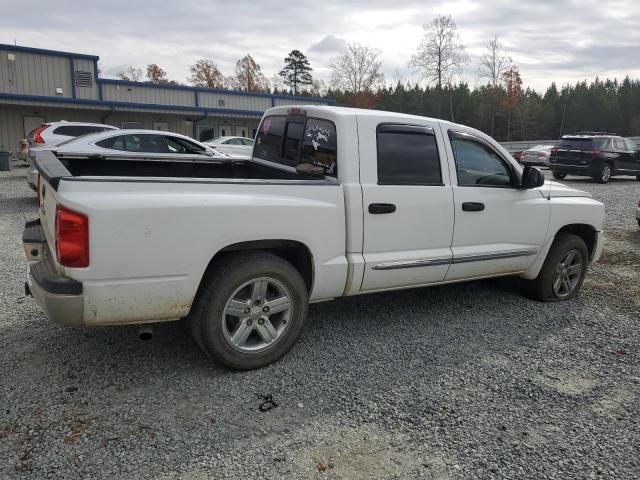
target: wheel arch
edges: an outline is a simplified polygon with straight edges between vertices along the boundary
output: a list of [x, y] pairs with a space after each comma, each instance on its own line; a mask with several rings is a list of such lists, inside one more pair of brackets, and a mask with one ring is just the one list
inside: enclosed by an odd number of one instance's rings
[[596, 228], [588, 224], [578, 223], [576, 224], [569, 224], [562, 227], [555, 233], [554, 239], [558, 237], [561, 233], [567, 233], [575, 235], [581, 238], [586, 244], [589, 255], [589, 259], [592, 259], [596, 249], [597, 236], [597, 232]]
[[311, 293], [313, 287], [315, 271], [313, 256], [309, 247], [300, 241], [285, 239], [267, 239], [265, 240], [259, 240], [243, 241], [230, 244], [218, 250], [208, 263], [203, 276], [200, 282], [200, 287], [211, 271], [215, 269], [217, 263], [227, 255], [245, 252], [266, 251], [278, 256], [286, 260], [294, 266], [303, 278], [308, 292]]

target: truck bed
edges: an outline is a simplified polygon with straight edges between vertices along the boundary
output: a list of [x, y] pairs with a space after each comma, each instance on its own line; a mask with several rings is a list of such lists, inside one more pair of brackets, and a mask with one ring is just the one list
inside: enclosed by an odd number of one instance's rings
[[36, 161], [38, 170], [56, 190], [59, 181], [64, 178], [85, 177], [126, 177], [141, 178], [145, 177], [164, 178], [243, 180], [259, 179], [272, 180], [310, 180], [322, 182], [325, 180], [301, 175], [297, 173], [261, 164], [248, 159], [244, 160], [231, 159], [227, 160], [211, 159], [195, 160], [185, 160], [178, 158], [160, 159], [144, 157], [69, 155], [58, 155], [50, 151], [37, 152]]

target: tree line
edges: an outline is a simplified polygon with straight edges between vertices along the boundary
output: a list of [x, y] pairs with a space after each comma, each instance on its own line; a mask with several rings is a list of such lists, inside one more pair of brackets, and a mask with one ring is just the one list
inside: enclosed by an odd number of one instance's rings
[[[307, 57], [300, 50], [292, 50], [284, 59], [282, 71], [267, 80], [259, 64], [248, 54], [237, 61], [233, 75], [225, 76], [211, 59], [202, 59], [190, 66], [189, 83], [194, 86], [336, 98], [337, 105], [378, 109], [440, 118], [475, 127], [502, 141], [553, 139], [563, 134], [584, 130], [615, 132], [625, 136], [640, 136], [640, 81], [629, 78], [585, 81], [559, 88], [553, 82], [542, 95], [531, 88], [524, 88], [520, 71], [497, 36], [490, 39], [475, 68], [479, 84], [473, 87], [458, 78], [463, 66], [469, 62], [452, 16], [439, 16], [423, 25], [423, 36], [408, 66], [420, 74], [420, 82], [410, 83], [398, 78], [391, 84], [385, 81], [380, 50], [356, 43], [347, 44], [339, 55], [330, 62], [331, 77], [328, 85], [312, 76], [313, 70]], [[148, 64], [146, 71], [147, 82], [176, 85], [157, 64]], [[121, 79], [141, 81], [144, 74], [141, 69], [129, 67], [119, 74]]]

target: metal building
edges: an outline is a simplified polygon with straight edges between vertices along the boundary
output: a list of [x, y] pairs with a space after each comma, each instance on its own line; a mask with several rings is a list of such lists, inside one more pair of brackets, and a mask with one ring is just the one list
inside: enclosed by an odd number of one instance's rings
[[334, 104], [335, 100], [249, 92], [106, 79], [98, 77], [98, 56], [0, 44], [0, 151], [15, 151], [19, 141], [43, 122], [63, 120], [104, 123], [123, 128], [143, 128], [173, 131], [202, 140], [221, 135], [253, 136], [261, 115], [268, 107], [292, 104]]

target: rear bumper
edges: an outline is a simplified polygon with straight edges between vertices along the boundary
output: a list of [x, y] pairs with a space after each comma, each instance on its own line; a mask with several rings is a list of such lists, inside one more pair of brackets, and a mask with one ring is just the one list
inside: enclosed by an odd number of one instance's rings
[[34, 221], [26, 223], [23, 235], [23, 243], [27, 257], [27, 272], [26, 291], [33, 295], [45, 312], [50, 320], [58, 324], [75, 326], [83, 324], [84, 310], [83, 288], [82, 283], [59, 274], [55, 269], [51, 260], [47, 254], [46, 244], [39, 221]]

